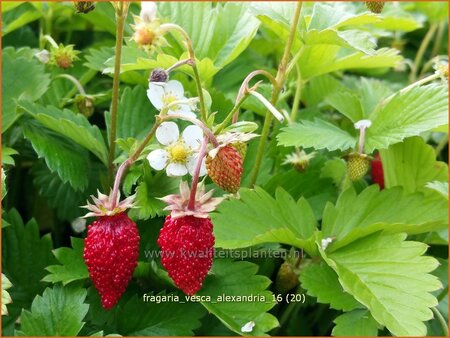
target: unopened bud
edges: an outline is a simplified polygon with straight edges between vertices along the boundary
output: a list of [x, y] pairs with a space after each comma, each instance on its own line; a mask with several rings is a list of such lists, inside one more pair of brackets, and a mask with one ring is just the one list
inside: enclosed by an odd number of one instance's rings
[[80, 113], [85, 116], [88, 117], [92, 116], [94, 112], [94, 100], [92, 97], [85, 95], [81, 95], [81, 94], [76, 96], [75, 101], [77, 107]]
[[73, 1], [74, 5], [76, 9], [76, 13], [82, 13], [86, 14], [95, 9], [95, 2], [89, 1]]
[[164, 83], [167, 82], [168, 78], [168, 74], [167, 71], [161, 68], [157, 68], [153, 70], [150, 77], [150, 82], [160, 82]]

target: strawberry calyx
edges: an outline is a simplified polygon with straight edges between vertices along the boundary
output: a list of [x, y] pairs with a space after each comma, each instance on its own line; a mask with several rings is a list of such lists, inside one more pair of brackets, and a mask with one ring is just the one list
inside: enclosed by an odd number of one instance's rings
[[97, 190], [98, 196], [90, 195], [94, 203], [87, 201], [87, 205], [81, 207], [88, 209], [90, 212], [83, 216], [84, 218], [91, 217], [112, 216], [124, 212], [128, 209], [133, 208], [134, 204], [135, 195], [130, 196], [120, 202], [120, 193], [117, 193], [116, 201], [113, 201], [112, 192], [108, 195], [103, 194], [98, 191]]

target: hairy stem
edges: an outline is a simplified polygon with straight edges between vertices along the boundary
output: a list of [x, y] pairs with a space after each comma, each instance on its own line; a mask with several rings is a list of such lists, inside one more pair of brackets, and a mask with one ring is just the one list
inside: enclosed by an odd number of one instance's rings
[[192, 182], [189, 201], [188, 204], [188, 209], [193, 210], [195, 209], [195, 198], [197, 190], [200, 172], [203, 159], [206, 154], [206, 150], [208, 142], [208, 137], [205, 136], [202, 142], [201, 147], [199, 151], [198, 157], [194, 173], [192, 180]]
[[[272, 105], [275, 105], [281, 90], [283, 88], [286, 75], [286, 69], [290, 54], [292, 45], [295, 37], [299, 20], [302, 7], [302, 1], [298, 1], [296, 6], [292, 21], [290, 32], [278, 70], [276, 77], [276, 84], [273, 89], [271, 100]], [[272, 121], [272, 115], [270, 111], [267, 111], [266, 114], [257, 151], [255, 163], [252, 173], [250, 183], [251, 187], [255, 185], [259, 172], [264, 152]]]
[[111, 196], [111, 200], [113, 204], [113, 210], [116, 206], [115, 203], [116, 203], [121, 181], [126, 170], [130, 166], [137, 160], [144, 149], [151, 140], [156, 132], [157, 128], [158, 128], [162, 121], [157, 115], [157, 119], [152, 128], [136, 150], [130, 155], [128, 159], [121, 164], [115, 176], [113, 190]]
[[192, 41], [186, 31], [181, 27], [175, 24], [169, 23], [161, 25], [161, 29], [168, 31], [173, 30], [178, 31], [185, 39], [188, 51], [189, 59], [191, 60], [189, 64], [191, 65], [193, 70], [195, 83], [197, 88], [197, 92], [200, 102], [200, 107], [201, 117], [204, 122], [206, 122], [208, 117], [202, 88], [201, 80], [199, 74], [198, 68], [196, 64], [196, 60]]
[[295, 94], [290, 117], [291, 122], [295, 122], [298, 114], [301, 99], [302, 85], [302, 80], [300, 70], [300, 68], [297, 64], [296, 68], [297, 72], [297, 78]]
[[112, 94], [111, 111], [110, 132], [108, 166], [108, 172], [109, 182], [111, 182], [113, 176], [114, 168], [115, 145], [116, 137], [118, 104], [119, 98], [120, 71], [122, 48], [124, 32], [124, 25], [128, 9], [128, 3], [119, 2], [115, 7], [116, 11], [116, 33], [115, 56], [113, 83]]
[[411, 83], [415, 81], [416, 81], [419, 68], [426, 50], [430, 42], [438, 27], [438, 25], [436, 24], [432, 24], [426, 34], [417, 52], [412, 69], [410, 76], [410, 81]]

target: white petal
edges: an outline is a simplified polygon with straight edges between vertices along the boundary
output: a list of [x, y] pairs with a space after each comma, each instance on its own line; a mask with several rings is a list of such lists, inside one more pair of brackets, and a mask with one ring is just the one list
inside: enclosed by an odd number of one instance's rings
[[201, 143], [203, 139], [203, 132], [201, 128], [195, 125], [190, 125], [184, 129], [183, 134], [182, 132], [182, 137], [186, 145], [192, 149], [192, 150], [196, 150], [200, 148]]
[[185, 165], [178, 163], [171, 163], [167, 166], [166, 171], [167, 175], [170, 176], [183, 176], [187, 174], [187, 169]]
[[[198, 154], [192, 154], [188, 159], [186, 166], [190, 175], [193, 176], [194, 174], [197, 163], [198, 158]], [[205, 156], [202, 160], [202, 162], [199, 174], [200, 177], [204, 176], [207, 173], [205, 161]]]
[[147, 160], [149, 161], [150, 166], [156, 170], [161, 170], [166, 167], [168, 160], [169, 156], [168, 152], [162, 149], [158, 149], [153, 151], [147, 156]]
[[192, 118], [196, 118], [196, 114], [189, 110], [177, 109], [179, 110], [170, 110], [168, 111], [168, 115], [180, 115]]
[[159, 143], [164, 144], [162, 145], [167, 145], [171, 144], [175, 142], [179, 139], [179, 130], [177, 124], [173, 122], [164, 122], [157, 128], [156, 133], [156, 137]]
[[372, 125], [372, 122], [369, 120], [365, 119], [357, 121], [354, 125], [355, 129], [368, 128]]
[[157, 7], [155, 2], [151, 1], [142, 1], [141, 3], [141, 7], [140, 16], [144, 21], [149, 22], [153, 21], [156, 17]]
[[159, 110], [163, 107], [164, 104], [163, 99], [165, 93], [163, 85], [150, 82], [149, 85], [149, 89], [148, 87], [147, 94], [148, 98], [155, 108]]
[[167, 82], [165, 88], [165, 93], [171, 95], [175, 96], [178, 100], [186, 99], [184, 96], [184, 90], [183, 86], [179, 81], [175, 80], [171, 80]]
[[243, 327], [242, 325], [241, 332], [246, 333], [252, 332], [255, 325], [255, 322], [254, 321], [251, 321], [247, 322]]

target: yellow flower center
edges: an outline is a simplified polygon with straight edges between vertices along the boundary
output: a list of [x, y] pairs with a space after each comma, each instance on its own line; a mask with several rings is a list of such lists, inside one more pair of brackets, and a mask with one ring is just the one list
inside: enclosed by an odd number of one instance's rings
[[170, 157], [171, 161], [175, 162], [184, 163], [186, 162], [189, 152], [188, 150], [183, 143], [178, 143], [176, 144], [171, 146], [168, 150]]
[[[164, 95], [163, 100], [164, 105], [167, 106], [177, 100], [177, 97], [174, 95], [170, 93], [168, 93]], [[171, 107], [171, 110], [178, 110], [178, 105], [175, 105]]]

